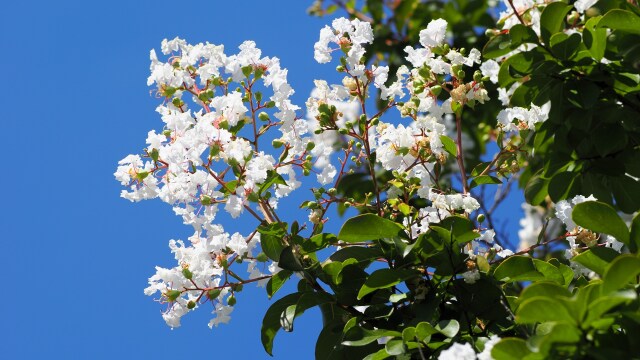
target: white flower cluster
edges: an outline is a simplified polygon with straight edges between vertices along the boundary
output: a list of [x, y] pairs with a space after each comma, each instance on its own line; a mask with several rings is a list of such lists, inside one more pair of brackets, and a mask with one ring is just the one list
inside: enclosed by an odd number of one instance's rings
[[332, 27], [326, 26], [320, 31], [320, 39], [314, 46], [314, 58], [319, 63], [326, 63], [332, 60], [331, 52], [335, 50], [328, 47], [331, 43], [339, 47], [347, 50], [347, 64], [352, 69], [354, 75], [358, 76], [364, 73], [364, 66], [359, 63], [365, 52], [363, 44], [373, 42], [373, 32], [370, 23], [355, 19], [351, 21], [345, 18], [337, 18], [332, 23]]
[[[386, 85], [389, 67], [372, 65], [369, 69], [363, 63], [364, 49], [362, 45], [374, 41], [369, 25], [357, 20], [338, 19], [333, 21], [332, 25], [321, 30], [319, 41], [315, 44], [315, 59], [321, 63], [329, 62], [333, 51], [342, 50], [346, 74], [341, 85], [329, 85], [324, 81], [316, 80], [316, 87], [307, 103], [308, 118], [313, 119], [320, 115], [318, 109], [323, 104], [334, 105], [341, 116], [335, 119], [336, 128], [321, 132], [313, 139], [316, 146], [311, 153], [319, 158], [316, 164], [321, 171], [318, 175], [319, 183], [329, 184], [337, 173], [335, 167], [331, 165], [329, 156], [339, 139], [338, 130], [347, 129], [346, 124], [357, 122], [358, 112], [361, 108], [362, 97], [369, 96], [368, 86], [372, 84], [380, 90], [382, 99], [393, 103], [410, 93], [411, 99], [398, 108], [403, 117], [409, 117], [413, 120], [408, 124], [393, 124], [377, 119], [375, 124], [366, 129], [369, 149], [375, 149], [377, 162], [384, 169], [405, 173], [411, 178], [419, 178], [421, 187], [417, 195], [434, 202], [434, 207], [448, 211], [463, 210], [469, 213], [479, 208], [478, 202], [469, 195], [438, 195], [431, 191], [434, 163], [447, 157], [441, 138], [448, 133], [443, 117], [453, 113], [452, 102], [465, 103], [469, 101], [483, 102], [488, 99], [487, 93], [480, 83], [463, 83], [463, 79], [457, 79], [448, 99], [440, 101], [435, 90], [441, 85], [437, 78], [452, 75], [453, 69], [473, 66], [481, 62], [481, 53], [475, 48], [466, 55], [454, 49], [447, 49], [443, 55], [437, 55], [432, 49], [445, 46], [447, 23], [444, 19], [432, 20], [420, 34], [421, 48], [406, 47], [407, 59], [413, 67], [401, 66], [396, 73], [397, 80], [390, 85]], [[334, 49], [329, 48], [330, 43], [339, 46]]]
[[428, 199], [432, 201], [434, 207], [440, 209], [449, 210], [447, 211], [463, 210], [467, 213], [470, 213], [480, 208], [478, 201], [469, 195], [457, 194], [448, 195], [440, 193], [432, 189], [430, 193]]
[[500, 111], [497, 117], [498, 124], [505, 132], [531, 129], [529, 130], [535, 130], [535, 125], [545, 121], [548, 119], [550, 108], [550, 102], [548, 102], [540, 107], [532, 104], [530, 109], [527, 109], [520, 107], [507, 108]]
[[[225, 275], [234, 261], [247, 264], [248, 279], [264, 284], [269, 276], [261, 272], [252, 252], [261, 240], [257, 232], [245, 237], [237, 232], [231, 235], [215, 222], [219, 204], [232, 218], [237, 218], [247, 210], [259, 218], [262, 213], [268, 220], [277, 204], [277, 200], [299, 186], [296, 176], [308, 155], [307, 148], [310, 138], [307, 134], [306, 122], [296, 118], [297, 107], [288, 99], [294, 92], [287, 80], [287, 70], [282, 68], [277, 58], [262, 57], [254, 42], [248, 41], [241, 44], [239, 53], [227, 56], [223, 47], [210, 44], [191, 45], [180, 38], [162, 41], [162, 53], [169, 56], [166, 62], [159, 61], [155, 51], [151, 51], [151, 73], [147, 84], [157, 86], [158, 95], [167, 100], [157, 108], [165, 127], [160, 133], [149, 131], [144, 161], [140, 155], [129, 155], [120, 161], [114, 177], [130, 190], [122, 192], [122, 197], [134, 201], [158, 197], [173, 207], [175, 213], [183, 218], [185, 224], [193, 226], [195, 232], [188, 242], [171, 240], [170, 247], [179, 265], [169, 269], [157, 267], [144, 294], [151, 295], [159, 292], [169, 306], [163, 317], [170, 327], [179, 327], [181, 316], [206, 302], [210, 291], [218, 292], [211, 302], [215, 316], [209, 326], [227, 322], [232, 309], [228, 302], [233, 290]], [[280, 142], [286, 149], [276, 162], [277, 153], [271, 148], [259, 148], [258, 120], [281, 131]], [[191, 110], [187, 102], [189, 94], [192, 101], [200, 110]], [[268, 189], [262, 188], [264, 183], [279, 177]], [[272, 265], [267, 271], [266, 264], [263, 270], [268, 274], [278, 270]], [[276, 195], [270, 198], [264, 194], [270, 190]], [[269, 91], [272, 95], [267, 98], [262, 94]]]

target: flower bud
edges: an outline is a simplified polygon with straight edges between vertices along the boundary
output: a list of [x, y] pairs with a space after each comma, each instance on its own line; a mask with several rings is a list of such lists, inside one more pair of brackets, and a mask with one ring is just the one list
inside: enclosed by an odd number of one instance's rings
[[486, 218], [484, 214], [479, 214], [477, 217], [477, 221], [480, 225], [481, 224], [485, 221]]
[[210, 289], [207, 293], [206, 295], [209, 300], [213, 300], [219, 296], [221, 292], [221, 290], [219, 289]]
[[237, 302], [235, 296], [231, 295], [233, 296], [229, 296], [229, 298], [227, 300], [227, 304], [230, 306], [234, 306], [236, 303]]
[[181, 291], [177, 290], [169, 290], [164, 294], [169, 302], [173, 302], [181, 295]]
[[187, 308], [190, 309], [194, 309], [196, 306], [196, 302], [192, 300], [187, 303]]
[[264, 252], [260, 252], [256, 257], [256, 261], [260, 262], [264, 262], [268, 261], [268, 257], [267, 256]]
[[269, 115], [265, 112], [260, 112], [258, 116], [258, 118], [262, 121], [268, 121], [269, 119]]
[[187, 268], [189, 267], [185, 267], [184, 269], [183, 267], [182, 273], [186, 279], [192, 279], [193, 275], [191, 271]]
[[313, 150], [315, 147], [315, 143], [313, 142], [309, 142], [308, 144], [307, 142], [306, 150], [309, 151]]

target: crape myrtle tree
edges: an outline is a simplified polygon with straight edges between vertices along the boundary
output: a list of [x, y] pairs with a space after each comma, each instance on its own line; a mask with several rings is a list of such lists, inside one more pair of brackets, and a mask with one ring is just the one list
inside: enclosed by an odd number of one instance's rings
[[[272, 354], [274, 337], [280, 330], [291, 331], [296, 317], [315, 306], [324, 314], [314, 356], [321, 359], [459, 359], [634, 358], [640, 355], [640, 314], [638, 296], [640, 216], [632, 217], [640, 206], [640, 8], [634, 3], [613, 0], [562, 2], [508, 0], [497, 7], [482, 1], [371, 1], [315, 2], [310, 11], [320, 16], [340, 11], [350, 18], [329, 19], [313, 49], [316, 61], [336, 67], [336, 84], [319, 79], [304, 107], [292, 103], [288, 74], [276, 57], [264, 57], [254, 42], [246, 41], [235, 54], [210, 43], [191, 45], [182, 39], [163, 40], [160, 57], [152, 50], [149, 80], [161, 102], [157, 109], [165, 125], [149, 132], [144, 152], [121, 159], [115, 177], [126, 187], [121, 196], [132, 201], [160, 198], [195, 231], [190, 238], [168, 243], [177, 261], [175, 268], [157, 268], [144, 292], [161, 300], [165, 322], [175, 328], [190, 311], [213, 311], [210, 327], [227, 322], [244, 286], [262, 285], [273, 302], [262, 320], [262, 342], [267, 353]], [[527, 202], [518, 235], [498, 231], [494, 211], [513, 184], [523, 189]], [[278, 203], [296, 189], [310, 197], [299, 205], [309, 216], [303, 219], [286, 218]], [[221, 223], [219, 211], [243, 220], [243, 226]], [[277, 293], [287, 281], [297, 282], [295, 293]]]

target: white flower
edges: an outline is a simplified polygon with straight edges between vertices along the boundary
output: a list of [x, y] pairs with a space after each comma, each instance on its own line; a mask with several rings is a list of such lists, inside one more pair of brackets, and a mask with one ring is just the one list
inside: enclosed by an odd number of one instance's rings
[[493, 243], [495, 235], [495, 231], [492, 229], [488, 229], [480, 236], [479, 240], [485, 241], [487, 244]]
[[476, 354], [472, 346], [468, 343], [461, 344], [455, 343], [447, 349], [441, 352], [437, 360], [476, 360]]
[[483, 351], [477, 355], [478, 360], [493, 360], [493, 357], [491, 355], [492, 348], [502, 339], [496, 335], [492, 335], [489, 339], [489, 340], [485, 342]]
[[240, 234], [236, 232], [232, 235], [230, 240], [227, 244], [227, 246], [237, 254], [242, 257], [246, 253], [248, 249], [248, 245], [244, 237]]
[[582, 14], [588, 9], [590, 8], [598, 2], [598, 0], [577, 0], [574, 4], [574, 6], [579, 13]]
[[231, 318], [230, 314], [233, 310], [233, 306], [223, 305], [222, 303], [218, 302], [215, 307], [215, 309], [212, 313], [216, 315], [208, 324], [209, 328], [213, 328], [213, 325], [217, 327], [220, 323], [225, 324], [229, 322]]
[[489, 77], [489, 80], [494, 83], [498, 83], [498, 75], [500, 67], [500, 65], [494, 60], [489, 60], [484, 62], [483, 62], [480, 68], [481, 71], [483, 76]]
[[431, 21], [427, 26], [427, 28], [420, 31], [419, 35], [420, 39], [420, 43], [425, 47], [433, 47], [441, 45], [445, 39], [445, 35], [448, 23], [443, 19], [437, 19]]
[[240, 215], [243, 211], [243, 200], [239, 197], [235, 195], [230, 195], [227, 201], [225, 206], [225, 210], [234, 218], [236, 218], [240, 216]]

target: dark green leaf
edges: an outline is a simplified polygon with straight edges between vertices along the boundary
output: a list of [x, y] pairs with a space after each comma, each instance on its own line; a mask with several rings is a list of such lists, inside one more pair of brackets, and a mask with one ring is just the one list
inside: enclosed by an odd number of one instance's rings
[[368, 294], [376, 290], [390, 287], [398, 284], [417, 275], [416, 271], [405, 269], [381, 269], [375, 271], [369, 276], [360, 290], [357, 297], [358, 301]]
[[337, 242], [338, 240], [336, 236], [330, 233], [323, 233], [313, 236], [301, 244], [301, 252], [305, 254], [312, 253], [322, 249], [328, 246]]
[[283, 324], [291, 330], [293, 319], [302, 314], [305, 310], [318, 305], [332, 301], [331, 296], [327, 294], [311, 292], [297, 292], [288, 295], [275, 302], [267, 311], [263, 319], [261, 331], [261, 339], [264, 349], [268, 354], [273, 355], [273, 342], [276, 334]]
[[630, 243], [629, 245], [632, 252], [635, 253], [640, 249], [640, 213], [634, 217], [631, 225], [630, 236]]
[[342, 227], [338, 235], [339, 239], [346, 242], [356, 242], [395, 237], [403, 230], [402, 226], [390, 220], [382, 218], [374, 214], [363, 214], [354, 217], [346, 221]]
[[350, 346], [361, 346], [366, 345], [383, 337], [400, 337], [403, 335], [399, 332], [390, 330], [381, 329], [369, 330], [356, 325], [352, 327], [345, 333], [344, 338], [343, 345]]
[[267, 284], [266, 288], [269, 299], [275, 294], [290, 277], [292, 275], [292, 271], [286, 270], [282, 270], [277, 273], [273, 275]]
[[640, 17], [632, 12], [620, 9], [613, 9], [605, 14], [602, 18], [598, 23], [597, 28], [609, 28], [613, 30], [618, 30], [622, 31], [636, 34], [640, 34]]
[[566, 199], [573, 196], [577, 194], [576, 187], [577, 187], [576, 180], [578, 177], [579, 173], [575, 172], [560, 172], [553, 176], [549, 182], [548, 191], [549, 195], [553, 201], [557, 203], [558, 201]]
[[502, 181], [498, 178], [493, 176], [487, 175], [483, 175], [481, 176], [476, 177], [471, 181], [470, 186], [470, 188], [473, 188], [479, 185], [490, 184], [502, 184]]
[[524, 191], [525, 198], [529, 204], [535, 205], [539, 205], [544, 200], [547, 195], [549, 182], [541, 177], [539, 176], [532, 176], [530, 180], [528, 181]]

